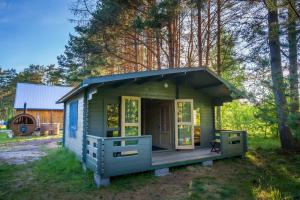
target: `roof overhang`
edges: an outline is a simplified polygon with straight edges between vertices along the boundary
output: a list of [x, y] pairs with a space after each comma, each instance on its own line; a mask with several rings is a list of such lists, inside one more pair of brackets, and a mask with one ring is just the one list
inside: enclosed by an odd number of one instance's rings
[[110, 85], [114, 88], [122, 85], [128, 83], [143, 84], [149, 81], [158, 80], [156, 81], [173, 80], [177, 85], [184, 84], [188, 84], [196, 90], [198, 90], [210, 96], [215, 99], [214, 102], [215, 105], [220, 105], [224, 102], [232, 101], [234, 99], [244, 98], [243, 97], [242, 93], [225, 80], [217, 76], [215, 73], [208, 69], [203, 67], [193, 67], [191, 68], [179, 68], [158, 70], [138, 72], [131, 73], [89, 78], [84, 80], [81, 85], [75, 88], [60, 99], [59, 99], [58, 103], [62, 103], [67, 101], [72, 97], [80, 93], [88, 87], [93, 86], [106, 85]]

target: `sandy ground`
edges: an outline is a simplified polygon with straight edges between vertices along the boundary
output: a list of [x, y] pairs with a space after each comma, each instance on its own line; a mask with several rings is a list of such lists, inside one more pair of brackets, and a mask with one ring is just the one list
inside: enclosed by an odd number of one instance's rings
[[38, 159], [42, 157], [47, 155], [47, 154], [44, 150], [43, 152], [43, 147], [45, 147], [49, 149], [57, 148], [57, 142], [61, 139], [54, 139], [36, 140], [25, 142], [8, 143], [0, 145], [0, 163], [15, 164], [24, 164]]

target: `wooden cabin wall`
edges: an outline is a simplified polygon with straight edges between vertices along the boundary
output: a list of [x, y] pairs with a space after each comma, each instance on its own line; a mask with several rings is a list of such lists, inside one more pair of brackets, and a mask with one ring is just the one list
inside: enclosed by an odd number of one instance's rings
[[[40, 123], [51, 123], [51, 112], [52, 114], [52, 123], [59, 123], [60, 125], [60, 129], [64, 128], [63, 127], [63, 122], [64, 122], [63, 118], [64, 112], [63, 110], [26, 110], [26, 113], [31, 115], [36, 119], [39, 114], [40, 119]], [[21, 114], [25, 111], [21, 110], [16, 110], [15, 114], [17, 115], [20, 114]]]
[[[105, 86], [98, 88], [97, 94], [94, 94], [92, 100], [89, 100], [89, 118], [88, 133], [92, 135], [105, 137], [106, 135], [105, 127], [106, 117], [104, 113], [104, 109], [107, 103], [119, 101], [120, 101], [120, 96], [137, 96], [143, 98], [172, 100], [176, 99], [176, 87], [174, 83], [170, 81], [150, 81], [143, 84], [129, 84], [115, 85], [112, 87]], [[181, 84], [178, 89], [178, 98], [189, 98], [194, 99], [194, 108], [200, 108], [201, 122], [201, 146], [209, 146], [209, 142], [213, 137], [213, 118], [212, 99], [198, 91], [192, 88], [188, 85]], [[169, 84], [167, 88], [164, 87], [165, 83]]]
[[[71, 100], [66, 103], [65, 125], [64, 136], [64, 146], [75, 153], [77, 157], [81, 160], [82, 159], [83, 143], [83, 121], [84, 112], [83, 114], [84, 108], [84, 99], [83, 95], [81, 95], [71, 99]], [[69, 129], [70, 109], [70, 102], [74, 101], [77, 100], [78, 102], [78, 116], [77, 127], [76, 136], [74, 137], [70, 137]]]

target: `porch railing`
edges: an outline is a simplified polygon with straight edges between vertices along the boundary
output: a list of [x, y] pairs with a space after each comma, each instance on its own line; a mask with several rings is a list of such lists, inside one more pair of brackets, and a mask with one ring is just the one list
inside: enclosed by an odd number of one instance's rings
[[103, 177], [107, 177], [120, 175], [150, 170], [152, 163], [152, 138], [150, 135], [135, 137], [99, 137], [88, 135], [87, 138], [87, 142], [86, 163], [87, 167], [96, 172]]
[[247, 132], [245, 131], [224, 130], [223, 130], [216, 130], [216, 137], [219, 137], [220, 139], [221, 151], [222, 155], [226, 157], [237, 156], [243, 156], [247, 151], [248, 150], [247, 145]]

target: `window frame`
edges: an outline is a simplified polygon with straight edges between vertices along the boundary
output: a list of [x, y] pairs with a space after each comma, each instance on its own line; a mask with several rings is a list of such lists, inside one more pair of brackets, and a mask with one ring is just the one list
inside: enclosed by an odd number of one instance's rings
[[[76, 138], [76, 136], [78, 128], [78, 100], [74, 100], [69, 103], [69, 122], [68, 126], [69, 130], [69, 137], [74, 138]], [[77, 111], [74, 113], [72, 112]], [[75, 108], [72, 107], [75, 106]], [[73, 117], [75, 118], [72, 118]]]
[[[106, 100], [104, 104], [104, 113], [105, 125], [104, 123], [105, 135], [107, 137], [109, 137], [107, 133], [109, 131], [117, 131], [119, 132], [118, 137], [121, 136], [121, 132], [120, 134], [121, 128], [121, 122], [120, 124], [121, 118], [121, 109], [120, 100], [118, 99], [114, 100], [116, 99], [108, 99], [110, 100]], [[107, 106], [112, 104], [114, 104], [118, 105], [118, 127], [116, 128], [109, 128], [108, 125], [108, 118], [107, 114], [108, 114], [107, 110]]]
[[[141, 136], [141, 99], [140, 97], [130, 96], [122, 96], [121, 99], [121, 136], [124, 137], [132, 137], [130, 136], [126, 136], [126, 135], [125, 131], [126, 127], [137, 127], [138, 129], [138, 135], [136, 136]], [[125, 121], [125, 101], [128, 99], [133, 100], [137, 100], [138, 102], [138, 121], [133, 123], [133, 122], [128, 123], [128, 122]]]

